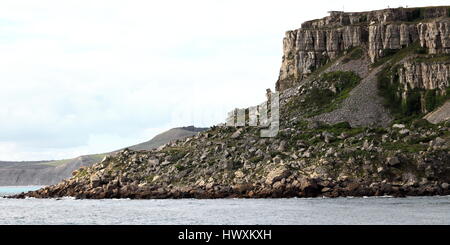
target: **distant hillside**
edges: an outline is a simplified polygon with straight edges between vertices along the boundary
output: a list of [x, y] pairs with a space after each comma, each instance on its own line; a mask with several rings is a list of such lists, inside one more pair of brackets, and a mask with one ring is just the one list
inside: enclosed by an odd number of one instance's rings
[[[57, 183], [64, 179], [69, 178], [73, 171], [83, 166], [90, 166], [99, 161], [106, 155], [113, 154], [118, 151], [114, 151], [110, 153], [95, 154], [77, 157], [77, 158], [52, 161], [24, 161], [18, 162], [4, 161], [0, 161], [0, 186], [42, 185], [48, 185]], [[208, 128], [197, 128], [193, 126], [184, 127], [174, 128], [160, 134], [148, 141], [128, 147], [127, 148], [134, 150], [148, 150], [156, 148], [173, 140], [180, 139], [191, 136], [207, 129]]]

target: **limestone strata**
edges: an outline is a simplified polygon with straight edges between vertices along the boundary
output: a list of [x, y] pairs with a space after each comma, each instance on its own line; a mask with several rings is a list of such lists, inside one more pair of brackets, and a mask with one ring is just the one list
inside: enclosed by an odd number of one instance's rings
[[[283, 55], [279, 78], [276, 85], [277, 90], [282, 91], [299, 82], [329, 61], [334, 59], [352, 47], [362, 47], [366, 49], [372, 63], [393, 50], [398, 50], [406, 47], [415, 42], [419, 43], [430, 54], [446, 54], [450, 52], [450, 39], [449, 35], [450, 29], [447, 7], [433, 7], [421, 9], [389, 9], [357, 13], [331, 12], [329, 16], [322, 19], [305, 22], [300, 29], [287, 32], [283, 42]], [[423, 22], [417, 22], [418, 17]]]
[[277, 83], [277, 90], [283, 90], [291, 86], [290, 82], [302, 79], [331, 59], [335, 59], [339, 53], [352, 47], [356, 47], [362, 45], [367, 36], [367, 31], [363, 28], [359, 26], [346, 26], [340, 28], [328, 30], [316, 30], [300, 29], [287, 32], [283, 42], [283, 57], [279, 80]]
[[345, 25], [350, 25], [369, 22], [393, 22], [408, 21], [420, 16], [425, 19], [444, 17], [448, 17], [448, 7], [444, 6], [439, 7], [417, 8], [402, 8], [386, 9], [363, 12], [353, 12], [331, 11], [329, 13], [330, 15], [321, 19], [313, 20], [304, 22], [301, 26], [303, 28], [316, 28], [335, 27]]
[[374, 24], [369, 26], [369, 33], [368, 54], [372, 62], [374, 62], [381, 57], [385, 56], [384, 52], [389, 49], [394, 50], [403, 48], [418, 40], [418, 34], [417, 30], [416, 25], [412, 24], [390, 24], [380, 23], [378, 24]]
[[433, 54], [439, 54], [441, 53], [446, 54], [450, 54], [450, 22], [447, 18], [446, 20], [439, 21], [427, 23], [421, 23], [417, 25], [420, 41], [421, 46], [428, 48], [428, 53]]
[[407, 91], [411, 89], [418, 88], [420, 89], [431, 90], [435, 89], [443, 91], [450, 86], [449, 82], [450, 80], [450, 63], [431, 63], [421, 62], [407, 61], [400, 67], [398, 71], [399, 79], [400, 84], [403, 86], [403, 91]]

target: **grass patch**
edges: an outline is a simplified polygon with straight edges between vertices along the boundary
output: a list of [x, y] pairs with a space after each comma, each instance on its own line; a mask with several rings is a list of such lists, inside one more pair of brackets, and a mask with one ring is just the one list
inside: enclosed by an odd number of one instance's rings
[[413, 43], [407, 47], [400, 49], [387, 49], [383, 50], [383, 57], [379, 59], [374, 63], [370, 66], [374, 67], [377, 67], [388, 62], [390, 62], [390, 64], [395, 64], [407, 56], [415, 53], [424, 52], [421, 50], [423, 50], [418, 42]]
[[437, 54], [433, 55], [421, 56], [415, 58], [414, 61], [421, 63], [450, 63], [450, 55], [448, 54]]
[[170, 155], [171, 159], [170, 160], [174, 162], [175, 162], [183, 158], [189, 151], [188, 149], [180, 147], [167, 147], [169, 148], [165, 148], [163, 152], [164, 152], [169, 155]]
[[350, 71], [336, 71], [322, 74], [318, 82], [322, 84], [326, 83], [334, 85], [335, 91], [333, 91], [328, 88], [319, 88], [315, 87], [306, 96], [304, 104], [308, 105], [311, 110], [306, 113], [306, 117], [310, 117], [335, 110], [349, 95], [350, 91], [358, 84], [361, 79], [358, 75]]
[[421, 151], [425, 151], [427, 149], [427, 145], [415, 144], [401, 142], [397, 142], [393, 143], [394, 142], [388, 142], [390, 143], [385, 143], [382, 145], [385, 150], [389, 150], [396, 151], [401, 150], [399, 151], [413, 153], [417, 153]]
[[352, 60], [356, 60], [361, 59], [364, 53], [363, 49], [360, 47], [355, 47], [357, 48], [352, 48], [347, 55], [343, 58], [342, 62], [345, 63], [347, 63]]
[[[54, 167], [69, 163], [75, 161], [76, 161], [77, 158], [72, 158], [74, 159], [69, 159], [57, 160], [44, 163], [45, 165], [56, 166]], [[106, 154], [97, 154], [93, 155], [82, 156], [83, 158], [87, 158], [92, 162], [97, 162], [101, 161], [104, 156], [106, 156]]]

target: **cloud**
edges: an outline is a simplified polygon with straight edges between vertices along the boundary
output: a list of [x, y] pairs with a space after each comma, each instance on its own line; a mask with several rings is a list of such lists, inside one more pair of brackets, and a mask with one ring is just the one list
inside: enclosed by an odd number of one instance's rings
[[[78, 155], [113, 150], [146, 140], [170, 127], [191, 125], [206, 126], [223, 122], [226, 112], [232, 108], [252, 105], [263, 101], [266, 88], [273, 88], [278, 75], [282, 52], [282, 39], [286, 30], [298, 28], [303, 21], [323, 17], [329, 9], [342, 9], [342, 3], [334, 1], [317, 1], [311, 4], [300, 1], [216, 1], [212, 0], [170, 1], [67, 1], [33, 0], [15, 1], [4, 0], [0, 5], [0, 160], [32, 160], [74, 157]], [[374, 1], [369, 3], [357, 1], [345, 1], [345, 11], [367, 10], [386, 7], [388, 2]], [[388, 1], [392, 5], [416, 5], [445, 4], [445, 1]]]

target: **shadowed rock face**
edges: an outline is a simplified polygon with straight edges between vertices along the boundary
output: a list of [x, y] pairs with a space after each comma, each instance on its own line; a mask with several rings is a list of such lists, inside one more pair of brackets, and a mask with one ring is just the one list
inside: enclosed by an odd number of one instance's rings
[[[82, 167], [91, 166], [102, 159], [108, 153], [102, 154], [81, 156], [76, 158], [59, 161], [22, 162], [0, 162], [0, 186], [11, 186], [34, 185], [49, 185], [57, 183], [72, 176], [72, 172]], [[156, 148], [169, 142], [172, 140], [180, 139], [197, 134], [199, 132], [206, 130], [206, 128], [196, 128], [192, 126], [171, 129], [158, 135], [146, 142], [129, 147], [130, 149], [137, 150], [148, 150]], [[115, 152], [109, 153], [110, 154], [115, 154]]]
[[438, 63], [439, 62], [432, 63], [418, 62], [406, 61], [401, 68], [400, 66], [398, 73], [399, 75], [399, 81], [405, 91], [412, 89], [418, 88], [428, 90], [444, 90], [450, 86], [450, 62], [446, 62]]

